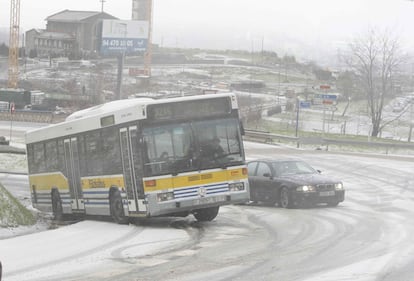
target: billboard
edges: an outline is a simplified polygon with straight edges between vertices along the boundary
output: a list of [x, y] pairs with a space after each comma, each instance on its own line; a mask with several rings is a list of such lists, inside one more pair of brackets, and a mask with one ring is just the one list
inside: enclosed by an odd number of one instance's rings
[[129, 53], [139, 51], [145, 51], [147, 47], [148, 37], [148, 31], [149, 25], [147, 21], [137, 21], [115, 20], [103, 20], [102, 27], [102, 32], [101, 53], [105, 54], [112, 53], [118, 53], [122, 52]]

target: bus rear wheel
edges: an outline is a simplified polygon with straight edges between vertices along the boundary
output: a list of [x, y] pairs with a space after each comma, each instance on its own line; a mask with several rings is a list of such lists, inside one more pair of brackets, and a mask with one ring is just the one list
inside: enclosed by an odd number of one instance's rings
[[110, 195], [110, 213], [114, 221], [119, 224], [124, 224], [128, 223], [128, 218], [125, 216], [124, 211], [122, 198], [120, 192], [117, 190]]
[[57, 190], [53, 190], [52, 193], [52, 209], [54, 220], [61, 221], [63, 218], [63, 212], [62, 201], [59, 193]]
[[193, 213], [194, 217], [200, 222], [211, 221], [217, 216], [219, 210], [219, 206], [215, 207], [213, 207], [195, 210]]

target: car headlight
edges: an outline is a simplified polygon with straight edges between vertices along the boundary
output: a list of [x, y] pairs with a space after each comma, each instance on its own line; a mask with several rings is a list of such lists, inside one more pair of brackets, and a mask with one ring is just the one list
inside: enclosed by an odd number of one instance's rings
[[241, 191], [245, 189], [244, 183], [242, 182], [236, 182], [238, 183], [233, 183], [229, 184], [229, 190], [232, 191]]
[[161, 193], [157, 194], [157, 198], [158, 202], [168, 201], [169, 200], [173, 200], [174, 198], [174, 193], [172, 192], [164, 192], [166, 193]]
[[343, 190], [343, 184], [341, 183], [336, 183], [335, 186], [335, 190]]
[[316, 190], [315, 187], [316, 186], [307, 185], [303, 185], [305, 186], [300, 186], [296, 188], [296, 191], [303, 192], [314, 192]]

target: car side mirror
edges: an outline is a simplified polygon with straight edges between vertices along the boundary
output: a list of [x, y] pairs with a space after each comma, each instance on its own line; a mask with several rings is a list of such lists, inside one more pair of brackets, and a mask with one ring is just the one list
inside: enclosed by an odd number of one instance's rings
[[265, 177], [269, 177], [270, 179], [271, 175], [270, 173], [264, 173], [263, 176]]
[[321, 170], [317, 170], [317, 171], [320, 175], [322, 172]]

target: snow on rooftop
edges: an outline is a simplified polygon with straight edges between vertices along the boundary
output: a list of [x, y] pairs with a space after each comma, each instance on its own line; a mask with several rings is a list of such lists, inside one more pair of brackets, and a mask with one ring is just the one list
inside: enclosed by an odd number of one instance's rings
[[92, 107], [75, 112], [67, 117], [66, 120], [67, 121], [75, 120], [89, 116], [93, 116], [111, 112], [122, 109], [126, 107], [131, 106], [130, 107], [142, 104], [149, 101], [150, 101], [154, 100], [150, 98], [137, 98], [135, 99], [128, 99], [112, 101], [107, 103], [102, 104]]

